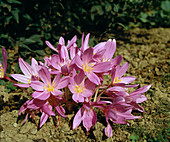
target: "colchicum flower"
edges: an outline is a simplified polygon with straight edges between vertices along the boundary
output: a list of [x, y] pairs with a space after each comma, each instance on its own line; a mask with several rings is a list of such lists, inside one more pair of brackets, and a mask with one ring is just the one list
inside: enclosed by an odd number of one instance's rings
[[73, 93], [72, 99], [76, 102], [78, 103], [79, 102], [84, 102], [85, 100], [85, 98], [92, 96], [94, 93], [93, 89], [95, 88], [95, 84], [91, 82], [87, 79], [85, 81], [85, 74], [81, 71], [77, 76], [76, 71], [73, 72], [73, 76], [74, 77], [70, 78], [70, 85], [68, 85], [69, 90]]
[[84, 71], [85, 75], [87, 76], [90, 81], [98, 85], [100, 84], [100, 79], [97, 75], [97, 73], [103, 73], [109, 71], [111, 67], [111, 63], [110, 62], [106, 62], [96, 63], [93, 59], [93, 48], [88, 48], [87, 51], [86, 49], [82, 55], [82, 60], [79, 55], [76, 55], [75, 58], [76, 63], [77, 67]]
[[32, 57], [32, 62], [31, 66], [21, 58], [19, 58], [19, 64], [20, 68], [24, 74], [25, 75], [17, 74], [11, 74], [12, 77], [16, 80], [25, 84], [15, 84], [13, 85], [21, 87], [26, 88], [30, 87], [31, 81], [33, 80], [37, 80], [39, 79], [38, 70], [39, 72], [39, 67], [37, 61], [33, 58]]
[[67, 77], [59, 78], [62, 76], [59, 74], [57, 74], [54, 79], [52, 83], [51, 80], [51, 76], [49, 75], [51, 75], [49, 71], [46, 67], [42, 67], [39, 72], [39, 75], [40, 79], [44, 82], [36, 81], [32, 81], [31, 83], [31, 87], [36, 90], [32, 95], [33, 98], [41, 100], [47, 100], [50, 96], [51, 95], [56, 96], [54, 97], [59, 97], [64, 93], [58, 89], [60, 89], [64, 88], [68, 85], [69, 81], [69, 77], [65, 76]]
[[[148, 99], [142, 94], [150, 89], [151, 85], [144, 86], [130, 93], [128, 89], [139, 86], [139, 84], [131, 85], [131, 83], [137, 78], [130, 76], [124, 76], [125, 72], [128, 70], [129, 64], [125, 63], [120, 66], [122, 59], [121, 55], [113, 58], [116, 48], [116, 41], [115, 39], [100, 43], [93, 47], [89, 47], [89, 41], [90, 33], [88, 33], [84, 40], [84, 33], [82, 36], [81, 48], [76, 45], [77, 36], [74, 36], [65, 46], [65, 41], [63, 37], [60, 37], [59, 44], [55, 47], [48, 41], [45, 42], [49, 47], [57, 53], [49, 57], [45, 56], [44, 58], [44, 62], [40, 62], [40, 66], [34, 58], [32, 58], [31, 66], [21, 58], [19, 58], [19, 65], [24, 75], [20, 74], [11, 74], [12, 78], [24, 84], [18, 84], [16, 83], [13, 85], [25, 88], [31, 87], [35, 90], [32, 94], [31, 99], [26, 101], [20, 108], [19, 115], [22, 113], [26, 113], [23, 123], [25, 123], [29, 115], [36, 121], [35, 116], [37, 113], [41, 113], [40, 124], [40, 128], [45, 123], [50, 116], [55, 116], [57, 112], [60, 117], [67, 117], [65, 109], [69, 110], [71, 105], [82, 106], [77, 112], [73, 120], [73, 129], [75, 129], [82, 123], [88, 133], [92, 126], [96, 124], [97, 120], [96, 109], [100, 109], [104, 114], [106, 120], [107, 126], [105, 129], [106, 136], [111, 137], [113, 136], [111, 123], [124, 124], [128, 124], [127, 120], [131, 120], [141, 118], [141, 116], [135, 116], [131, 113], [134, 109], [144, 113], [144, 108], [138, 104], [140, 104]], [[3, 66], [0, 61], [0, 79], [5, 78], [12, 81], [5, 75], [7, 67], [7, 57], [5, 48], [2, 46], [3, 62]], [[106, 75], [110, 80], [105, 83], [104, 81]]]

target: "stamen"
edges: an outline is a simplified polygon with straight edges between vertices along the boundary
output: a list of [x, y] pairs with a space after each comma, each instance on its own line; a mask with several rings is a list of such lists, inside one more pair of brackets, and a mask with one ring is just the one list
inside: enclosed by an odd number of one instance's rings
[[115, 77], [113, 81], [113, 85], [114, 83], [118, 83], [122, 81], [122, 79], [118, 80], [118, 77]]
[[83, 64], [83, 70], [88, 73], [92, 72], [90, 71], [94, 69], [86, 62], [87, 63]]
[[2, 69], [4, 68], [0, 69], [0, 78], [3, 78], [4, 76], [4, 69]]
[[75, 85], [75, 88], [74, 89], [78, 94], [83, 92], [83, 89], [86, 87], [81, 87], [81, 83], [80, 85]]
[[28, 84], [31, 84], [31, 79], [29, 79]]
[[49, 82], [48, 86], [44, 86], [44, 91], [46, 88], [48, 92], [52, 92], [50, 91], [54, 92], [54, 85], [51, 86]]

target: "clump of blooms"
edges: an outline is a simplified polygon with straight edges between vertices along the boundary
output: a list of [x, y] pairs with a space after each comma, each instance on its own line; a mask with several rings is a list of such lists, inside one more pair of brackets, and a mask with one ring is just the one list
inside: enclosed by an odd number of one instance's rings
[[[23, 88], [32, 87], [34, 91], [31, 95], [32, 99], [26, 101], [20, 108], [19, 115], [22, 113], [26, 113], [25, 120], [22, 122], [25, 123], [29, 115], [34, 119], [37, 113], [41, 113], [40, 123], [40, 127], [45, 123], [50, 116], [58, 115], [62, 117], [67, 117], [66, 106], [70, 104], [77, 106], [82, 106], [75, 115], [73, 121], [73, 129], [76, 129], [82, 122], [87, 131], [88, 132], [97, 121], [97, 115], [94, 108], [97, 108], [102, 111], [106, 119], [107, 125], [105, 129], [105, 133], [109, 138], [113, 135], [111, 126], [111, 122], [121, 124], [128, 124], [126, 120], [130, 120], [139, 118], [142, 116], [136, 116], [132, 115], [132, 110], [137, 110], [143, 112], [144, 110], [139, 104], [148, 99], [143, 95], [152, 85], [147, 85], [143, 87], [139, 88], [132, 92], [129, 92], [128, 88], [136, 87], [140, 84], [132, 85], [128, 85], [137, 78], [130, 76], [124, 76], [125, 72], [128, 70], [129, 64], [125, 63], [121, 66], [122, 56], [120, 55], [113, 58], [116, 47], [116, 41], [115, 39], [100, 43], [93, 47], [89, 47], [88, 43], [90, 34], [88, 34], [85, 38], [83, 33], [81, 47], [78, 47], [76, 43], [77, 38], [75, 35], [66, 45], [63, 37], [60, 37], [59, 42], [56, 48], [48, 41], [45, 42], [49, 47], [57, 53], [49, 57], [45, 56], [44, 62], [37, 62], [33, 57], [31, 65], [30, 65], [21, 58], [19, 58], [19, 65], [23, 73], [24, 74], [10, 74], [18, 82], [13, 85]], [[3, 67], [0, 62], [0, 79], [5, 78], [5, 74], [7, 66], [7, 57], [5, 48], [2, 46], [3, 60]], [[105, 76], [110, 76], [110, 84], [104, 84], [104, 82]], [[8, 77], [7, 79], [11, 81]]]

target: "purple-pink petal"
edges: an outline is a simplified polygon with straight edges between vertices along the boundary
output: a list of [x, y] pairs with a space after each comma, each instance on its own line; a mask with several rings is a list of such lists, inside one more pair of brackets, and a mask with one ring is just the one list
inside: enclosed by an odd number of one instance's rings
[[46, 90], [42, 92], [35, 91], [34, 93], [33, 91], [32, 97], [36, 99], [43, 100], [45, 100], [49, 98], [50, 96], [50, 92], [49, 92]]
[[84, 52], [87, 48], [88, 50], [88, 45], [90, 34], [91, 33], [88, 33], [85, 38], [83, 46], [83, 50]]
[[88, 74], [87, 75], [87, 76], [89, 80], [97, 85], [100, 84], [100, 79], [99, 78], [95, 73], [91, 72]]
[[66, 87], [68, 85], [69, 81], [69, 76], [65, 76], [61, 78], [57, 86], [57, 89], [61, 89]]
[[122, 77], [128, 69], [129, 65], [128, 63], [124, 63], [120, 68], [118, 71], [117, 75], [120, 77]]
[[76, 34], [71, 40], [71, 41], [67, 43], [69, 44], [65, 47], [69, 50], [72, 45], [76, 42], [77, 38]]
[[128, 76], [124, 76], [126, 77], [122, 77], [121, 80], [122, 80], [121, 83], [129, 84], [129, 83], [133, 82], [136, 78], [137, 77]]
[[54, 79], [53, 81], [54, 87], [58, 87], [57, 86], [60, 80], [61, 74], [57, 74]]
[[83, 102], [84, 102], [84, 97], [76, 93], [75, 92], [72, 96], [72, 98], [76, 103]]
[[82, 60], [81, 60], [79, 55], [77, 54], [74, 59], [76, 64], [78, 68], [82, 69], [83, 65], [83, 64]]
[[35, 90], [39, 91], [43, 91], [44, 89], [45, 84], [39, 81], [31, 81], [31, 87]]
[[[52, 110], [52, 109], [53, 108], [48, 105], [44, 105], [41, 109], [42, 111], [51, 116], [55, 116], [55, 114]], [[49, 107], [50, 107], [50, 108], [49, 109]]]
[[83, 63], [87, 62], [88, 63], [92, 60], [93, 52], [93, 48], [89, 48], [85, 50], [82, 56]]
[[43, 82], [47, 85], [50, 83], [51, 83], [51, 78], [49, 70], [45, 67], [44, 67], [40, 69], [39, 74], [40, 77]]
[[152, 85], [148, 85], [144, 86], [138, 89], [131, 93], [129, 94], [131, 95], [142, 94], [149, 90], [151, 86]]
[[106, 50], [104, 54], [104, 58], [110, 60], [113, 56], [116, 49], [116, 41], [114, 38], [113, 41], [109, 40], [106, 42], [105, 47]]
[[68, 117], [64, 114], [65, 112], [65, 111], [63, 107], [61, 106], [55, 106], [55, 108], [58, 114], [65, 118]]
[[14, 84], [14, 86], [17, 86], [23, 88], [27, 88], [31, 86], [28, 84]]
[[111, 68], [111, 63], [109, 62], [103, 62], [95, 64], [95, 66], [93, 68], [93, 72], [100, 73], [106, 72], [110, 70]]
[[63, 94], [63, 92], [55, 88], [54, 87], [54, 92], [51, 91], [51, 92], [54, 96], [58, 96]]
[[143, 95], [140, 96], [140, 97], [136, 99], [136, 103], [141, 103], [147, 100], [147, 97]]
[[55, 48], [53, 46], [49, 41], [45, 41], [48, 47], [50, 47], [50, 48], [58, 53], [58, 50]]
[[26, 62], [21, 58], [19, 58], [19, 64], [20, 68], [25, 75], [26, 76], [31, 76], [32, 74], [32, 67]]
[[49, 115], [43, 112], [40, 119], [40, 129], [45, 122], [46, 122], [49, 117]]
[[87, 132], [89, 131], [92, 126], [94, 126], [97, 120], [96, 114], [93, 110], [93, 109], [90, 108], [89, 110], [85, 110], [83, 116], [83, 126], [86, 128]]
[[112, 137], [113, 136], [112, 129], [109, 123], [108, 123], [106, 128], [105, 129], [105, 135], [108, 137]]
[[27, 76], [19, 74], [11, 74], [12, 77], [16, 80], [23, 83], [28, 84], [30, 79], [31, 79], [31, 76]]
[[73, 129], [76, 129], [80, 124], [82, 120], [83, 114], [83, 109], [81, 107], [74, 117], [73, 122]]
[[111, 63], [112, 67], [116, 65], [119, 65], [120, 64], [122, 60], [122, 56], [120, 55], [118, 56], [117, 56], [111, 60]]

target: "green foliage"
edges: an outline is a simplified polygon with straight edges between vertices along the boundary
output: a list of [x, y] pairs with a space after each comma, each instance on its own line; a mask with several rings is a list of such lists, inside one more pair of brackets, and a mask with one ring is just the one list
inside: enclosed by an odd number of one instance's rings
[[139, 136], [137, 135], [132, 135], [129, 137], [132, 142], [137, 142], [135, 141], [139, 139]]
[[162, 1], [154, 0], [149, 1], [143, 0], [144, 1], [134, 0], [86, 0], [80, 1], [72, 0], [74, 1], [67, 0], [61, 1], [57, 0], [48, 0], [50, 1], [42, 0], [0, 0], [0, 30], [1, 28], [0, 37], [0, 45], [12, 48], [19, 47], [19, 53], [21, 57], [26, 58], [30, 55], [39, 58], [39, 55], [44, 55], [43, 49], [40, 48], [44, 43], [45, 40], [49, 40], [54, 45], [58, 40], [60, 36], [64, 36], [67, 40], [74, 36], [76, 33], [79, 37], [83, 32], [91, 32], [97, 36], [100, 34], [110, 32], [117, 32], [117, 30], [126, 29], [139, 26], [140, 27], [160, 27], [158, 26], [167, 27], [170, 23], [170, 2], [167, 0]]
[[13, 86], [13, 83], [9, 81], [7, 82], [3, 81], [5, 80], [0, 80], [0, 85], [2, 85], [6, 87], [6, 92], [8, 92], [8, 93], [15, 90], [16, 88], [17, 87]]

